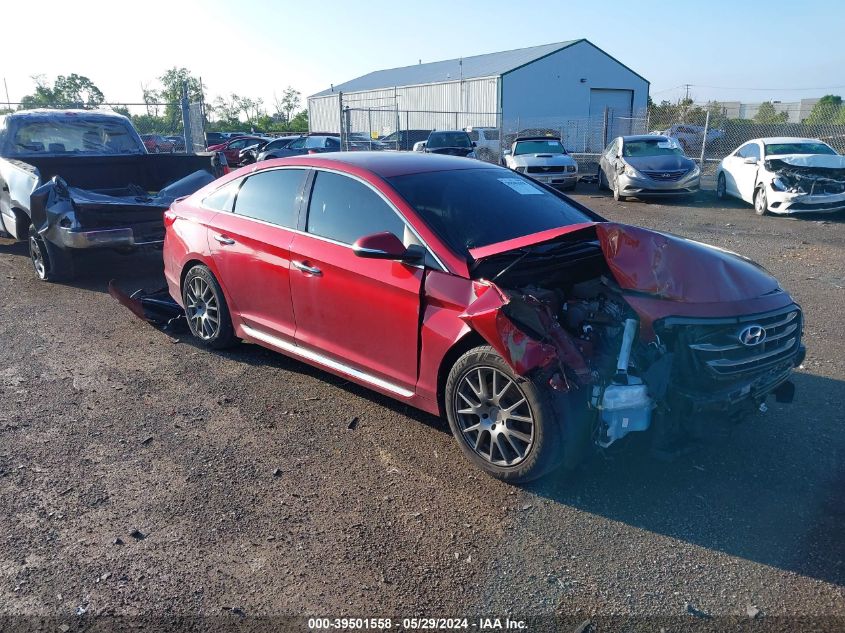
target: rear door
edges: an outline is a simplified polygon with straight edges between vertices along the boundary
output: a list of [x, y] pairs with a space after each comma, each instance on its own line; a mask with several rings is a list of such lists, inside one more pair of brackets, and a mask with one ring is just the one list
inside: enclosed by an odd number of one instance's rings
[[291, 288], [297, 325], [296, 340], [298, 345], [345, 367], [366, 374], [365, 381], [400, 395], [410, 396], [416, 384], [420, 309], [423, 268], [394, 261], [359, 258], [354, 254], [351, 245], [362, 236], [389, 230], [406, 243], [419, 243], [393, 206], [370, 185], [350, 176], [331, 171], [315, 170], [304, 234], [296, 234], [291, 245]]
[[209, 246], [220, 275], [219, 279], [232, 303], [233, 318], [236, 323], [258, 332], [293, 341], [295, 325], [290, 286], [290, 245], [297, 225], [303, 190], [308, 170], [300, 168], [277, 168], [257, 172], [242, 181], [235, 197], [232, 212], [220, 212], [214, 219], [209, 235]]

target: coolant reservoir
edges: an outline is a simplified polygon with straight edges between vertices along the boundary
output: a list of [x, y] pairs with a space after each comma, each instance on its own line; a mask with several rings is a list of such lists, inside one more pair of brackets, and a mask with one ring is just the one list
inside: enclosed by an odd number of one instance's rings
[[646, 385], [638, 378], [629, 375], [628, 384], [623, 385], [611, 384], [606, 387], [599, 406], [604, 433], [598, 441], [599, 446], [606, 447], [631, 432], [647, 430], [650, 426], [651, 414], [653, 404], [651, 399], [648, 395]]

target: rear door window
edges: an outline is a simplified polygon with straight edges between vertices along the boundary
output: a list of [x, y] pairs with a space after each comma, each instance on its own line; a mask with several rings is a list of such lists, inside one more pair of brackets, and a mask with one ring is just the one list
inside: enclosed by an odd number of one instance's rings
[[306, 169], [274, 169], [256, 173], [246, 179], [238, 192], [234, 208], [235, 214], [260, 220], [286, 228], [297, 228], [298, 211], [302, 187], [307, 173]]
[[315, 179], [310, 201], [306, 232], [319, 236], [331, 239], [344, 244], [352, 244], [361, 237], [375, 233], [389, 231], [402, 240], [405, 230], [405, 223], [396, 213], [378, 194], [365, 184], [346, 176], [330, 172], [320, 171], [315, 174]]
[[242, 181], [241, 179], [236, 179], [224, 185], [202, 200], [202, 205], [211, 210], [231, 212], [236, 194]]

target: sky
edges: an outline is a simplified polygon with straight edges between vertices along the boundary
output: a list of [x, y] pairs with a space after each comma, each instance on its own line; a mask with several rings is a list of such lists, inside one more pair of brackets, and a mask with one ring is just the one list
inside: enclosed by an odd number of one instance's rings
[[654, 101], [683, 97], [688, 83], [690, 96], [701, 102], [711, 99], [757, 102], [767, 100], [791, 101], [828, 94], [845, 94], [845, 2], [803, 0], [668, 2], [603, 0], [599, 2], [565, 1], [358, 0], [281, 1], [259, 0], [148, 0], [130, 3], [77, 0], [40, 0], [36, 16], [25, 2], [5, 4], [0, 73], [5, 79], [12, 103], [34, 90], [32, 75], [43, 74], [51, 81], [58, 75], [76, 73], [91, 78], [110, 102], [141, 102], [141, 85], [156, 86], [156, 78], [172, 66], [183, 66], [202, 78], [208, 99], [231, 93], [262, 99], [267, 106], [290, 84], [305, 96], [375, 70], [575, 39], [586, 38], [649, 80]]

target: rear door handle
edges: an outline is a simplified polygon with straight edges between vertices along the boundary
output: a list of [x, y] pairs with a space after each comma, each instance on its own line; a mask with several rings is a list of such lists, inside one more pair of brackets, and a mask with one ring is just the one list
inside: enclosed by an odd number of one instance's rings
[[309, 266], [301, 262], [297, 261], [291, 261], [292, 265], [299, 270], [304, 273], [305, 273], [317, 276], [322, 276], [322, 271], [318, 268]]
[[219, 235], [215, 234], [214, 239], [218, 242], [223, 245], [235, 245], [235, 240], [224, 235]]

